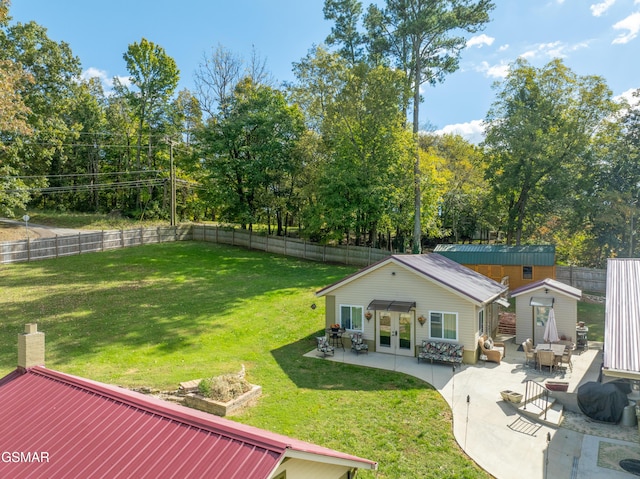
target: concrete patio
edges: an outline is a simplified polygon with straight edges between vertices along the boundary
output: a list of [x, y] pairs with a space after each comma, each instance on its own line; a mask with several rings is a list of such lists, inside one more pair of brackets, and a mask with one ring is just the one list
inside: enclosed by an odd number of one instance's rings
[[[602, 360], [602, 348], [600, 343], [591, 343], [589, 349], [573, 356], [573, 371], [561, 370], [555, 373], [541, 372], [524, 364], [524, 354], [512, 340], [508, 339], [506, 357], [500, 364], [479, 362], [474, 365], [463, 365], [454, 372], [451, 366], [418, 362], [415, 358], [373, 353], [357, 355], [349, 350], [336, 349], [334, 356], [325, 358], [327, 360], [397, 371], [417, 377], [435, 386], [453, 410], [453, 429], [457, 442], [475, 462], [492, 475], [500, 479], [519, 477], [548, 479], [575, 478], [584, 479], [607, 478], [611, 479], [637, 477], [611, 464], [604, 464], [603, 457], [608, 447], [614, 447], [640, 455], [640, 440], [637, 427], [595, 423], [579, 412], [569, 412], [561, 427], [552, 427], [532, 420], [520, 414], [513, 405], [502, 400], [500, 391], [509, 390], [524, 394], [526, 380], [533, 380], [542, 383], [547, 380], [561, 380], [569, 383], [568, 393], [575, 393], [582, 383], [597, 380]], [[564, 395], [563, 401], [570, 402], [573, 395]], [[317, 357], [315, 349], [306, 356]], [[575, 404], [567, 407], [576, 410]]]

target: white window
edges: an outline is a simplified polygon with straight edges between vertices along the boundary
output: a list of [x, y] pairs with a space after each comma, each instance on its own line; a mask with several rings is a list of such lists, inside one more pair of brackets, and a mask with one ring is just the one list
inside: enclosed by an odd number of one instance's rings
[[478, 312], [478, 332], [482, 334], [483, 333], [485, 332], [484, 319], [484, 309], [480, 309]]
[[429, 313], [429, 333], [431, 338], [438, 339], [444, 339], [457, 341], [458, 337], [457, 330], [458, 324], [457, 313], [439, 312], [432, 312]]
[[350, 330], [362, 331], [363, 327], [363, 313], [364, 309], [362, 306], [342, 305], [340, 307], [340, 324], [343, 329]]

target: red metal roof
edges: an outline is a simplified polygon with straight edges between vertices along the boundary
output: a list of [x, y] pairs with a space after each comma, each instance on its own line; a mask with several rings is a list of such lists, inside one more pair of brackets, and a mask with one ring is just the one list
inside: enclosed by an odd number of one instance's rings
[[268, 478], [284, 458], [291, 453], [314, 456], [322, 456], [322, 460], [336, 461], [373, 469], [378, 465], [374, 462], [221, 418], [120, 388], [68, 375], [38, 366], [25, 371], [16, 370], [0, 380], [0, 477], [71, 477], [149, 477]]

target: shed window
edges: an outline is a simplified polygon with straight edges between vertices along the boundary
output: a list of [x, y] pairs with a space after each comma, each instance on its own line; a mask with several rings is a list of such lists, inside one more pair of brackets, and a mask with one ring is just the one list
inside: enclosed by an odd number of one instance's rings
[[457, 333], [457, 313], [437, 312], [430, 312], [430, 337], [437, 339], [447, 339], [457, 341], [458, 336]]
[[341, 305], [340, 308], [340, 323], [343, 329], [352, 330], [362, 331], [363, 321], [363, 306]]
[[523, 266], [522, 271], [522, 275], [523, 279], [533, 279], [533, 266]]
[[485, 332], [484, 319], [484, 309], [480, 309], [478, 312], [478, 332], [482, 334], [483, 333]]

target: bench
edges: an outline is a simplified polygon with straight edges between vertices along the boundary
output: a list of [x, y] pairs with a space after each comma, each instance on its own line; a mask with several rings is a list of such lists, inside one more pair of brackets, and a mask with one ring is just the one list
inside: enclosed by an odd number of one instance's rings
[[454, 367], [462, 363], [464, 346], [459, 344], [443, 341], [427, 340], [423, 340], [417, 357], [419, 363], [421, 359], [430, 360], [432, 364], [435, 361], [454, 365]]

